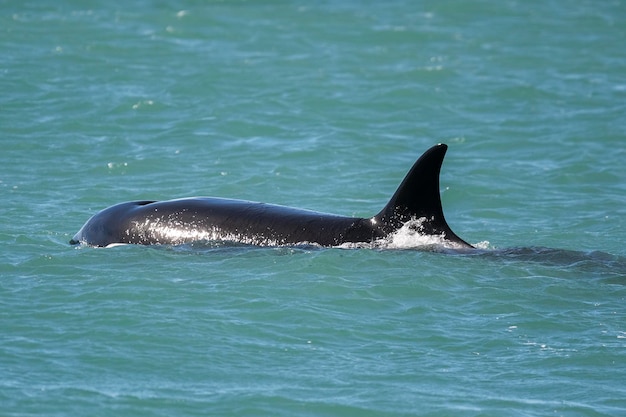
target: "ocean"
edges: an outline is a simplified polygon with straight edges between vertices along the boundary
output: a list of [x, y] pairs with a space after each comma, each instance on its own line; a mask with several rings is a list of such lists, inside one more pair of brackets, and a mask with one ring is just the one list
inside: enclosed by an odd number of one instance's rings
[[[329, 1], [91, 1], [0, 1], [0, 193], [3, 201], [0, 236], [0, 416], [626, 416], [626, 50], [626, 4], [622, 1]], [[223, 244], [95, 248], [67, 243], [91, 215], [117, 202], [212, 196], [267, 202], [351, 216], [372, 216], [385, 205], [414, 161], [436, 142], [450, 145], [440, 176], [443, 210], [453, 231], [480, 249], [471, 252], [435, 251], [409, 244], [393, 248], [259, 247]]]

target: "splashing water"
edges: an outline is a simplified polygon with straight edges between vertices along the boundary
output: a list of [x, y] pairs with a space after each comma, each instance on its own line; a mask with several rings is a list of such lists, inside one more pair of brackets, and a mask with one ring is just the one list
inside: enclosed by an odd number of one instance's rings
[[[358, 248], [402, 250], [406, 249], [437, 252], [454, 251], [464, 251], [468, 249], [466, 246], [460, 244], [446, 239], [445, 233], [438, 234], [434, 235], [425, 233], [424, 224], [430, 220], [425, 217], [412, 219], [404, 223], [402, 227], [388, 236], [372, 242], [344, 243], [338, 246], [339, 248], [354, 249]], [[479, 249], [487, 249], [489, 246], [489, 242], [481, 242], [474, 246]]]

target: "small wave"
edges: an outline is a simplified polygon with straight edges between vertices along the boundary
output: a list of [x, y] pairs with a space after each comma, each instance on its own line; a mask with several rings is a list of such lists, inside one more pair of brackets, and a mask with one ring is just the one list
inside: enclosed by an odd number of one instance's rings
[[468, 248], [466, 246], [446, 239], [445, 233], [433, 235], [424, 233], [424, 224], [430, 220], [422, 216], [422, 218], [414, 219], [408, 221], [398, 230], [383, 240], [387, 241], [384, 247], [388, 249], [414, 249], [434, 251], [459, 250]]
[[483, 249], [475, 251], [468, 255], [498, 261], [532, 263], [555, 267], [565, 270], [577, 271], [589, 276], [599, 276], [610, 278], [610, 282], [622, 285], [626, 283], [626, 257], [599, 251], [582, 251], [533, 246], [535, 247], [517, 247], [501, 249]]
[[[402, 227], [388, 236], [374, 241], [370, 243], [361, 242], [355, 243], [345, 243], [337, 247], [351, 249], [359, 249], [364, 248], [368, 249], [395, 250], [415, 250], [435, 252], [462, 252], [468, 250], [467, 246], [447, 239], [444, 233], [434, 235], [425, 233], [424, 224], [430, 220], [425, 217], [416, 219], [412, 219], [404, 223]], [[481, 245], [488, 247], [489, 242], [481, 242]]]

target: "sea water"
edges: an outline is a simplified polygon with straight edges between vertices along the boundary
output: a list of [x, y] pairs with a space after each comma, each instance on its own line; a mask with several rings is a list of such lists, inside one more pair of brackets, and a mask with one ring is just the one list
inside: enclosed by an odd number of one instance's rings
[[[613, 416], [626, 414], [626, 51], [626, 6], [623, 1], [299, 1], [64, 1], [0, 2], [0, 194], [2, 198], [0, 245], [0, 414], [4, 416], [345, 416]], [[382, 209], [416, 158], [431, 145], [442, 142], [450, 145], [441, 173], [442, 202], [451, 229], [481, 249], [467, 253], [416, 250], [407, 234], [392, 248], [253, 247], [213, 244], [172, 247], [121, 246], [105, 249], [69, 246], [70, 237], [96, 212], [120, 201], [165, 199], [201, 195], [262, 201], [351, 216], [369, 216]]]

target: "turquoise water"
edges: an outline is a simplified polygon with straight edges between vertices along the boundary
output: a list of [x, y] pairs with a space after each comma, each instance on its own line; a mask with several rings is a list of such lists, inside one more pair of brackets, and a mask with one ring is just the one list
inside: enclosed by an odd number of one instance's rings
[[[4, 202], [0, 227], [0, 414], [7, 416], [191, 416], [195, 415], [280, 416], [613, 416], [626, 414], [626, 163], [626, 5], [619, 1], [511, 1], [269, 2], [76, 1], [0, 2], [0, 193]], [[443, 208], [454, 232], [484, 249], [469, 255], [410, 250], [220, 247], [71, 247], [67, 242], [92, 213], [120, 201], [207, 195], [271, 202], [346, 215], [370, 216], [385, 204], [417, 156], [438, 141], [450, 145], [441, 176]]]

